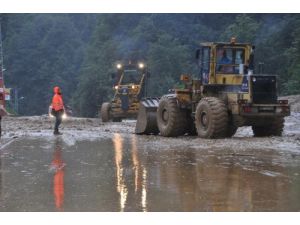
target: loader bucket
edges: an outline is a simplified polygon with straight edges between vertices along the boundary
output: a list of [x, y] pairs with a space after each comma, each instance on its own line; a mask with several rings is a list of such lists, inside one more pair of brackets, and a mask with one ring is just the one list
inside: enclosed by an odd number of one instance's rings
[[156, 119], [156, 115], [159, 101], [159, 98], [145, 98], [140, 101], [139, 109], [137, 119], [135, 130], [136, 135], [137, 134], [158, 134], [159, 132]]

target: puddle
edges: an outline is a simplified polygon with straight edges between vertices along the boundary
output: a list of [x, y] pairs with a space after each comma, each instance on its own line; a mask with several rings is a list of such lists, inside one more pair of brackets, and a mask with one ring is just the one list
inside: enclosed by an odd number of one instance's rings
[[190, 147], [167, 148], [157, 145], [151, 145], [151, 141], [147, 144], [144, 137], [121, 134], [112, 134], [111, 138], [106, 138], [99, 140], [76, 140], [71, 145], [62, 138], [21, 138], [0, 150], [0, 211], [171, 211], [300, 211], [300, 159], [299, 155], [284, 154], [277, 150], [262, 151], [247, 149], [240, 151], [228, 149], [213, 149], [209, 148], [197, 149]]

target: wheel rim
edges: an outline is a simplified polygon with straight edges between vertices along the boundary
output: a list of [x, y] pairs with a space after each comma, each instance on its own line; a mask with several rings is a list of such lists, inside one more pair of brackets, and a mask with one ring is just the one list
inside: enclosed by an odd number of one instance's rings
[[200, 116], [200, 120], [201, 126], [205, 129], [207, 129], [208, 125], [208, 117], [206, 112], [204, 111], [202, 112], [201, 112]]
[[169, 116], [169, 112], [165, 109], [163, 109], [162, 114], [162, 119], [164, 123], [167, 123]]

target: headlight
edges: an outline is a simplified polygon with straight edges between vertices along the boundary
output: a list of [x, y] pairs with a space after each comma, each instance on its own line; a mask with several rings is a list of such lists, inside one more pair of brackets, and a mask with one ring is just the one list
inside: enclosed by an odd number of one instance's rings
[[132, 89], [135, 89], [136, 86], [134, 85], [132, 85]]
[[117, 69], [121, 69], [122, 68], [122, 64], [117, 64]]
[[67, 119], [67, 114], [65, 112], [62, 116], [63, 121], [64, 120]]
[[114, 89], [117, 90], [119, 88], [117, 84], [115, 87], [114, 85]]
[[138, 65], [140, 69], [142, 69], [146, 66], [142, 63], [138, 63], [140, 64]]

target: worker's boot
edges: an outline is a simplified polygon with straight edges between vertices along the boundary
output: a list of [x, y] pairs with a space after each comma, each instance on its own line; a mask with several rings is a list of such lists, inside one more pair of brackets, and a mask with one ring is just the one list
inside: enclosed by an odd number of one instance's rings
[[55, 130], [53, 134], [56, 135], [62, 135], [62, 133], [57, 130]]

